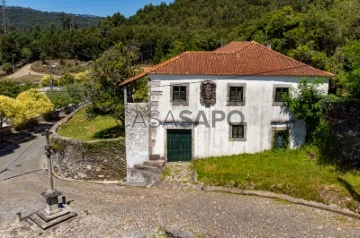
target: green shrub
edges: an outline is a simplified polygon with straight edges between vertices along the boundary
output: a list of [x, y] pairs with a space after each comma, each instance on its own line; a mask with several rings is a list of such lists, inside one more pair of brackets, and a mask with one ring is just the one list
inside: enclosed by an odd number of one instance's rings
[[[41, 86], [45, 87], [49, 87], [50, 85], [50, 75], [46, 75], [42, 77], [41, 82]], [[53, 86], [58, 86], [59, 84], [59, 79], [57, 77], [53, 76], [51, 76], [53, 81], [52, 84], [53, 82]]]
[[3, 95], [8, 96], [14, 98], [19, 94], [32, 88], [36, 88], [36, 85], [35, 85], [31, 82], [20, 83], [11, 79], [4, 78], [6, 79], [0, 79], [0, 95]]
[[60, 86], [64, 86], [66, 85], [73, 84], [75, 80], [75, 77], [72, 75], [67, 73], [63, 75], [60, 79]]
[[75, 78], [75, 82], [81, 84], [83, 84], [89, 81], [90, 77], [90, 75], [89, 71], [84, 71], [86, 72], [81, 72], [77, 74], [76, 74]]
[[13, 68], [11, 64], [9, 63], [4, 63], [2, 66], [2, 70], [7, 74], [11, 74], [13, 72]]
[[70, 104], [71, 100], [71, 98], [68, 92], [64, 91], [48, 91], [46, 94], [47, 96], [54, 105], [55, 109], [59, 109], [64, 107]]
[[78, 104], [85, 101], [86, 99], [84, 88], [81, 84], [75, 84], [77, 83], [73, 84], [66, 85], [66, 90], [68, 93], [70, 97], [71, 103]]

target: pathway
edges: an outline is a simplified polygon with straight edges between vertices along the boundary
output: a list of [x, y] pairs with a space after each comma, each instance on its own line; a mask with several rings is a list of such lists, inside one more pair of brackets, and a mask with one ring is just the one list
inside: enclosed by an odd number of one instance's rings
[[16, 133], [11, 136], [11, 138], [6, 138], [12, 142], [10, 143], [1, 143], [0, 154], [0, 181], [8, 179], [25, 174], [34, 172], [40, 170], [46, 166], [46, 157], [44, 154], [45, 138], [41, 134], [21, 133]]
[[31, 66], [32, 64], [30, 63], [28, 64], [27, 64], [15, 72], [15, 73], [8, 76], [10, 78], [19, 78], [23, 76], [31, 74], [32, 75], [47, 75], [43, 73], [39, 73], [31, 70]]
[[21, 212], [25, 216], [45, 207], [44, 198], [39, 194], [47, 189], [47, 176], [45, 170], [0, 182], [1, 191], [0, 196], [0, 237], [88, 237], [160, 237], [164, 227], [173, 225], [205, 237], [358, 237], [360, 233], [360, 220], [352, 219], [338, 214], [303, 206], [265, 198], [199, 191], [198, 190], [168, 189], [164, 187], [144, 188], [128, 187], [80, 182], [55, 180], [55, 188], [59, 189], [67, 198], [70, 202], [70, 206], [78, 213], [78, 217], [42, 232], [38, 227], [30, 227], [26, 225], [13, 223], [16, 212]]

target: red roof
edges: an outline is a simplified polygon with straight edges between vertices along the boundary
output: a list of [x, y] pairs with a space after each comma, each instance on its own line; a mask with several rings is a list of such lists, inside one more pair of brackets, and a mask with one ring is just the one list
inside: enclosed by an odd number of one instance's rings
[[272, 50], [254, 41], [249, 42], [232, 42], [211, 52], [185, 52], [160, 64], [148, 69], [141, 74], [124, 81], [121, 85], [124, 85], [148, 74], [184, 75], [195, 75], [248, 76], [252, 75], [265, 76], [305, 76], [328, 77], [333, 76], [333, 74], [325, 71], [319, 70], [315, 68]]
[[244, 48], [244, 47], [248, 46], [253, 42], [257, 43], [254, 41], [245, 41], [243, 42], [231, 42], [228, 44], [213, 51], [213, 52], [222, 53], [232, 53], [237, 52]]

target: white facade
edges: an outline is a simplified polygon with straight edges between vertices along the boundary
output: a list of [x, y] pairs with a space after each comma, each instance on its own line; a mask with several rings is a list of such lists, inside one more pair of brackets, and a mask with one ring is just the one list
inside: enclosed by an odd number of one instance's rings
[[[207, 157], [259, 152], [273, 148], [273, 130], [289, 129], [289, 148], [296, 148], [305, 142], [305, 123], [301, 121], [295, 121], [284, 106], [274, 103], [274, 91], [276, 87], [282, 87], [297, 88], [298, 82], [304, 77], [286, 76], [211, 76], [185, 75], [158, 75], [150, 74], [150, 104], [151, 108], [150, 131], [150, 156], [163, 158], [167, 159], [167, 129], [190, 129], [192, 133], [192, 159]], [[231, 117], [233, 122], [242, 122], [245, 126], [245, 138], [241, 140], [232, 140], [230, 126], [227, 120], [218, 121], [214, 122], [212, 117], [215, 112], [218, 119], [220, 111], [224, 112], [226, 117], [233, 111], [240, 111], [243, 116], [242, 120], [237, 112]], [[210, 107], [200, 104], [201, 81], [210, 80], [216, 83], [216, 103]], [[244, 86], [244, 105], [228, 106], [228, 86], [238, 84]], [[171, 100], [171, 88], [173, 84], [187, 84], [187, 105], [175, 105]], [[190, 111], [185, 115], [198, 123], [184, 123], [180, 125], [175, 124], [182, 121], [179, 114], [185, 110]], [[324, 93], [328, 93], [328, 82], [326, 78], [326, 83], [322, 84], [320, 88]], [[204, 125], [204, 114], [210, 126]]]

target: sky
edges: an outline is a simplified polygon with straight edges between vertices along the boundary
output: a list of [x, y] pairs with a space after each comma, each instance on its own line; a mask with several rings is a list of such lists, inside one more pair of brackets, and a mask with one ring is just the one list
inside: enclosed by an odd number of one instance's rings
[[159, 5], [162, 2], [169, 3], [174, 1], [172, 0], [7, 0], [6, 3], [7, 6], [15, 6], [28, 7], [37, 10], [52, 12], [61, 12], [79, 14], [88, 14], [92, 15], [105, 17], [106, 16], [111, 16], [118, 11], [126, 17], [131, 16], [135, 14], [137, 10], [143, 7], [147, 4]]

